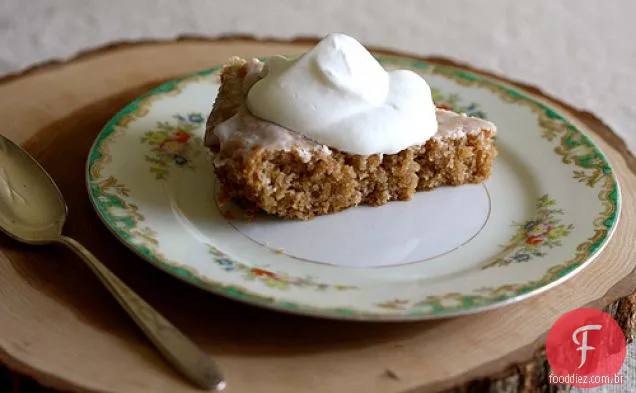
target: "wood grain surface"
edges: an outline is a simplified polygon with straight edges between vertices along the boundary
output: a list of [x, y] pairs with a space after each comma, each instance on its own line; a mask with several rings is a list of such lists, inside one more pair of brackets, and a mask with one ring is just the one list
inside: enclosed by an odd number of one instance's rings
[[[305, 38], [293, 42], [261, 41], [245, 37], [229, 37], [213, 40], [188, 37], [174, 41], [119, 44], [84, 53], [70, 61], [44, 65], [0, 80], [1, 132], [19, 142], [49, 170], [69, 202], [70, 218], [65, 232], [85, 244], [130, 286], [217, 358], [229, 377], [228, 392], [322, 393], [341, 392], [361, 393], [388, 392], [418, 393], [450, 391], [529, 392], [567, 389], [546, 384], [548, 368], [542, 347], [547, 330], [562, 313], [581, 306], [604, 308], [618, 320], [630, 340], [634, 333], [636, 267], [636, 158], [607, 126], [593, 115], [560, 103], [537, 89], [509, 81], [533, 95], [576, 116], [605, 153], [618, 174], [623, 194], [623, 212], [614, 238], [594, 263], [564, 284], [534, 298], [497, 310], [472, 316], [426, 322], [379, 324], [320, 320], [270, 312], [220, 298], [187, 285], [148, 265], [115, 240], [93, 212], [85, 190], [84, 171], [88, 150], [101, 127], [123, 106], [158, 84], [188, 72], [217, 65], [233, 55], [254, 56], [303, 52], [313, 41]], [[63, 391], [104, 392], [197, 392], [166, 365], [82, 263], [74, 256], [61, 249], [26, 247], [0, 236], [0, 361], [12, 370], [31, 377], [44, 386]], [[7, 375], [1, 383], [18, 392], [33, 384]], [[481, 72], [446, 59], [427, 59]]]

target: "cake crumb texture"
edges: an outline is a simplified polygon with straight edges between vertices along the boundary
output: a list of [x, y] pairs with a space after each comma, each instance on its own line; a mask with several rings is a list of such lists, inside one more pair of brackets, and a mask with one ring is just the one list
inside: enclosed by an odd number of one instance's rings
[[244, 105], [244, 80], [248, 72], [249, 62], [234, 57], [221, 73], [221, 86], [206, 125], [206, 144], [210, 151], [215, 173], [225, 193], [243, 207], [252, 208], [256, 207], [270, 214], [284, 218], [306, 220], [322, 215], [338, 212], [357, 205], [381, 206], [391, 201], [410, 201], [416, 192], [433, 190], [437, 187], [481, 183], [491, 175], [493, 162], [497, 154], [493, 141], [493, 131], [484, 128], [479, 132], [460, 135], [448, 135], [430, 139], [422, 145], [413, 146], [392, 155], [377, 155], [363, 156], [350, 154], [333, 149], [266, 149], [255, 145], [243, 150], [234, 146], [224, 146], [214, 134], [215, 127], [239, 113]]

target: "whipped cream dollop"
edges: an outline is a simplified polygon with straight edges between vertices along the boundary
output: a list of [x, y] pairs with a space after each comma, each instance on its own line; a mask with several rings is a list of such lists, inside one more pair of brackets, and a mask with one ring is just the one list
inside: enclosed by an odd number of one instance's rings
[[343, 34], [332, 33], [323, 38], [315, 47], [297, 59], [290, 59], [280, 56], [273, 57], [265, 64], [261, 77], [247, 92], [246, 106], [253, 115], [301, 134], [317, 142], [348, 153], [361, 155], [382, 154], [393, 154], [413, 145], [423, 144], [436, 133], [438, 125], [430, 88], [424, 78], [409, 70], [392, 70], [387, 72], [369, 52], [355, 39]]

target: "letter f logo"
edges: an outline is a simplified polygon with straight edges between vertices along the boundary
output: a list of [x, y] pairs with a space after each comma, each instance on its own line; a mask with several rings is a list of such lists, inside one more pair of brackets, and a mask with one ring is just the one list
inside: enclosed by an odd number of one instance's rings
[[[600, 325], [584, 325], [574, 331], [572, 335], [572, 339], [575, 344], [580, 345], [576, 350], [582, 352], [581, 358], [581, 362], [578, 368], [580, 368], [585, 364], [586, 360], [586, 354], [588, 350], [594, 350], [595, 348], [587, 345], [588, 330], [601, 330], [602, 326]], [[582, 333], [582, 339], [580, 343], [577, 337], [578, 333]]]

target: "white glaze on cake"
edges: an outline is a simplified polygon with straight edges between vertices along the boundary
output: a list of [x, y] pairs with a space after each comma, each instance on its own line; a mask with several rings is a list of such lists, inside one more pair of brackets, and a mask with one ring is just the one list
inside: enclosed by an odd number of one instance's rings
[[[237, 97], [241, 102], [239, 109], [235, 115], [207, 131], [213, 133], [222, 153], [216, 156], [214, 165], [223, 165], [223, 156], [229, 157], [238, 154], [252, 154], [260, 149], [274, 151], [295, 151], [304, 162], [308, 161], [313, 153], [319, 152], [326, 155], [332, 153], [329, 147], [315, 142], [295, 132], [274, 123], [258, 118], [249, 112], [245, 104], [245, 96], [253, 84], [259, 80], [264, 64], [257, 59], [253, 59], [248, 62], [242, 88], [242, 97]], [[461, 138], [468, 134], [478, 134], [484, 130], [488, 130], [496, 134], [496, 126], [489, 121], [443, 109], [436, 109], [436, 116], [439, 128], [432, 138], [438, 139], [445, 138]], [[422, 140], [421, 144], [427, 142]]]
[[[330, 149], [326, 146], [318, 144], [296, 133], [274, 124], [255, 117], [242, 105], [236, 114], [214, 128], [214, 133], [220, 146], [221, 156], [230, 156], [236, 154], [246, 154], [260, 149], [274, 151], [296, 151], [303, 162], [308, 162], [314, 152], [321, 152], [325, 154], [330, 154]], [[218, 156], [215, 160], [215, 165], [222, 165], [224, 160]]]
[[467, 116], [466, 114], [454, 112], [452, 111], [438, 108], [436, 111], [436, 115], [438, 123], [438, 130], [434, 136], [435, 138], [448, 137], [458, 138], [468, 134], [475, 134], [479, 133], [483, 130], [490, 130], [493, 134], [496, 133], [496, 126], [491, 122], [480, 118]]

